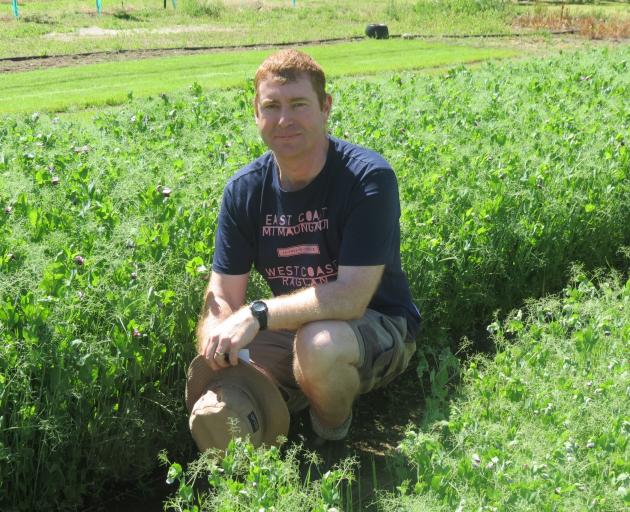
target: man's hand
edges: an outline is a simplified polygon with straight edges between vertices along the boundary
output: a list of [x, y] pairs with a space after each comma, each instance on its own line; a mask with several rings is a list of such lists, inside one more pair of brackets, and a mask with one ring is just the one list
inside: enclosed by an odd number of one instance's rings
[[259, 331], [259, 323], [253, 316], [248, 307], [243, 307], [231, 315], [222, 322], [212, 329], [210, 335], [206, 341], [201, 353], [205, 358], [210, 367], [215, 371], [230, 366], [234, 366], [238, 364], [238, 352], [250, 343]]

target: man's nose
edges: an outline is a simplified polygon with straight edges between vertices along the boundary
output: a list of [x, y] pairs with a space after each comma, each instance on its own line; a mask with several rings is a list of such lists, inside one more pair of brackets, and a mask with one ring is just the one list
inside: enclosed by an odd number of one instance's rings
[[293, 120], [293, 118], [291, 110], [289, 106], [283, 106], [280, 110], [280, 115], [278, 120], [278, 124], [282, 126], [286, 126], [291, 124]]

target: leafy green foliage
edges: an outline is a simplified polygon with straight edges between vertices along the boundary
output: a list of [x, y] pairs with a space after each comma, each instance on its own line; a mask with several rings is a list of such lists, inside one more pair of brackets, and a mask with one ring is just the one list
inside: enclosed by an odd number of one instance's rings
[[[205, 171], [205, 155], [217, 145], [224, 151], [228, 135], [212, 135], [212, 127], [226, 117], [237, 119], [229, 110], [244, 108], [237, 100], [233, 107], [217, 108], [205, 99], [201, 110], [194, 95], [186, 105], [186, 122], [179, 113], [185, 103], [159, 99], [163, 109], [156, 114], [139, 109], [110, 118], [95, 118], [96, 131], [84, 132], [81, 128], [32, 117], [4, 124], [3, 150], [7, 156], [0, 197], [12, 210], [0, 218], [2, 262], [0, 309], [0, 373], [5, 381], [1, 395], [3, 449], [0, 462], [3, 485], [10, 485], [13, 506], [25, 509], [41, 509], [62, 491], [68, 503], [78, 502], [94, 483], [106, 478], [129, 479], [152, 469], [157, 447], [172, 446], [178, 435], [187, 436], [182, 403], [185, 367], [193, 354], [192, 335], [207, 273], [200, 271], [209, 266], [220, 191], [216, 176], [200, 177]], [[195, 149], [196, 159], [185, 158], [183, 151], [172, 151], [166, 160], [162, 154], [190, 123], [206, 126], [211, 138]], [[237, 165], [221, 152], [216, 157], [232, 169]]]
[[478, 357], [467, 366], [462, 394], [452, 405], [448, 421], [435, 424], [425, 432], [410, 430], [399, 449], [416, 470], [415, 482], [408, 482], [399, 488], [403, 495], [391, 501], [406, 510], [608, 510], [623, 510], [629, 506], [630, 416], [627, 409], [628, 361], [630, 354], [630, 281], [622, 281], [615, 276], [602, 279], [596, 284], [579, 271], [562, 296], [532, 303], [525, 314], [520, 310], [501, 323], [495, 323], [495, 339], [501, 350], [493, 360]]
[[582, 261], [589, 269], [603, 264], [624, 265], [618, 248], [630, 244], [630, 185], [629, 123], [622, 113], [629, 110], [630, 84], [627, 48], [619, 52], [598, 51], [499, 67], [492, 65], [473, 71], [460, 67], [435, 80], [402, 73], [377, 82], [357, 82], [335, 89], [337, 102], [354, 108], [338, 108], [332, 112], [333, 131], [384, 153], [397, 171], [402, 202], [403, 261], [425, 320], [426, 337], [441, 344], [445, 338], [480, 337], [471, 329], [476, 322], [481, 331], [497, 309], [507, 313], [524, 299], [559, 290], [566, 281], [570, 261]]
[[[315, 512], [326, 512], [340, 509], [342, 502], [342, 488], [352, 481], [351, 461], [346, 461], [324, 474], [321, 479], [314, 481], [307, 479], [303, 482], [300, 475], [299, 448], [295, 446], [289, 448], [281, 458], [279, 449], [275, 447], [255, 449], [247, 439], [235, 438], [229, 444], [224, 454], [210, 450], [194, 461], [185, 472], [178, 463], [170, 464], [165, 454], [160, 455], [163, 463], [169, 465], [167, 483], [179, 485], [177, 491], [166, 503], [166, 509], [179, 512], [218, 511], [252, 511], [269, 510], [287, 511], [307, 510]], [[199, 481], [206, 478], [209, 490], [199, 491]], [[317, 464], [316, 457], [312, 457], [312, 464]]]
[[[194, 352], [193, 333], [212, 253], [213, 238], [223, 184], [234, 171], [264, 151], [251, 120], [252, 84], [244, 89], [208, 93], [195, 84], [187, 95], [128, 101], [120, 110], [98, 113], [91, 124], [76, 124], [35, 114], [0, 120], [0, 508], [36, 510], [77, 507], [86, 494], [99, 495], [104, 481], [137, 479], [152, 469], [158, 448], [176, 448], [190, 442], [182, 399], [186, 367]], [[613, 50], [596, 50], [547, 61], [484, 67], [473, 72], [459, 67], [435, 78], [404, 74], [369, 80], [337, 80], [331, 88], [336, 102], [330, 121], [332, 133], [383, 152], [397, 170], [402, 201], [403, 263], [424, 316], [427, 368], [435, 409], [448, 404], [444, 389], [458, 369], [452, 347], [461, 336], [482, 332], [497, 310], [508, 311], [530, 297], [561, 289], [571, 261], [581, 261], [587, 269], [607, 264], [623, 265], [619, 247], [630, 245], [629, 217], [630, 191], [628, 47]], [[602, 333], [584, 324], [575, 335], [575, 343], [588, 355], [597, 353]], [[504, 401], [515, 404], [527, 398], [527, 382], [513, 378], [501, 392]], [[259, 278], [252, 283], [250, 297], [270, 293]], [[514, 331], [523, 319], [512, 318]]]

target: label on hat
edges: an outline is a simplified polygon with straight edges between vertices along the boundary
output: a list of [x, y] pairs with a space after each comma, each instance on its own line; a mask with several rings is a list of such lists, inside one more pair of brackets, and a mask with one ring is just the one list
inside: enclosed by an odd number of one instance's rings
[[259, 429], [259, 423], [256, 415], [254, 411], [252, 411], [247, 415], [247, 419], [249, 420], [251, 428], [252, 428], [252, 433], [256, 433]]

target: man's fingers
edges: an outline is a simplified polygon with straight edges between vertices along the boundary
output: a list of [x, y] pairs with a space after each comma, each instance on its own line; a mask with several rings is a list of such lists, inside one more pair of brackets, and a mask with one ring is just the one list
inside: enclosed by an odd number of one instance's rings
[[229, 349], [230, 343], [229, 339], [222, 338], [218, 335], [216, 335], [211, 338], [211, 344], [209, 344], [207, 355], [206, 357], [209, 359], [215, 358], [215, 354], [225, 354]]
[[214, 354], [214, 348], [212, 342], [210, 342], [206, 344], [206, 346], [203, 355], [205, 359], [210, 360], [212, 359], [212, 355]]
[[239, 357], [239, 350], [249, 344], [251, 335], [237, 331], [225, 331], [229, 334], [220, 333], [210, 336], [207, 343], [203, 354], [209, 365], [214, 371], [231, 366], [237, 366]]
[[203, 352], [203, 356], [206, 360], [211, 369], [215, 371], [221, 368], [217, 363], [216, 359], [216, 355], [217, 351], [221, 351], [220, 346], [220, 340], [219, 336], [215, 335], [209, 338], [206, 344], [205, 348]]
[[205, 357], [209, 360], [215, 359], [214, 358], [215, 354], [217, 350], [217, 342], [210, 344], [205, 355]]
[[239, 351], [237, 347], [235, 347], [230, 351], [229, 356], [229, 364], [232, 366], [236, 366], [238, 363], [238, 357]]
[[232, 344], [230, 337], [224, 337], [217, 342], [215, 350], [213, 354], [212, 354], [214, 361], [219, 368], [224, 368], [229, 366], [229, 356], [231, 349]]
[[208, 358], [206, 360], [212, 370], [216, 371], [221, 369], [227, 366], [226, 357], [227, 359], [227, 354], [221, 353], [216, 351]]
[[207, 365], [214, 371], [216, 371], [220, 369], [215, 360], [213, 357], [207, 358], [208, 357], [204, 357], [204, 359]]
[[224, 368], [230, 366], [234, 366], [238, 365], [239, 353], [240, 351], [237, 345], [234, 344], [230, 346], [229, 351], [225, 351], [222, 355], [220, 351], [216, 351], [215, 354], [214, 360], [219, 367]]
[[217, 369], [223, 368], [223, 364], [225, 360], [225, 356], [223, 353], [215, 352], [213, 356], [212, 360]]

